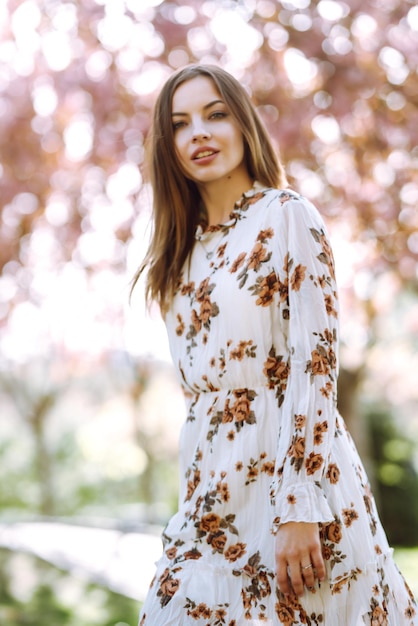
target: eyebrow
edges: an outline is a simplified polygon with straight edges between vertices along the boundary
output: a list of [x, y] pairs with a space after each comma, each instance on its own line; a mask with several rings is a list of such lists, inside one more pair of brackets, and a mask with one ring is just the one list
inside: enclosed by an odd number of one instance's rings
[[[225, 104], [223, 100], [217, 99], [210, 102], [203, 107], [203, 110], [206, 110], [217, 104]], [[186, 116], [189, 114], [182, 112], [173, 112], [172, 115], [172, 117], [177, 116]]]

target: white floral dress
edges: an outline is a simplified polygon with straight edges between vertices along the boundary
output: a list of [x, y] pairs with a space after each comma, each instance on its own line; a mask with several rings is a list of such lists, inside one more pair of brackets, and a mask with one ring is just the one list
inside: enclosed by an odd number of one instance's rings
[[[179, 509], [168, 524], [163, 535], [164, 551], [140, 616], [140, 626], [277, 626], [281, 625], [344, 626], [417, 626], [416, 604], [394, 562], [375, 507], [363, 466], [336, 406], [338, 335], [338, 307], [332, 254], [321, 217], [313, 205], [294, 192], [255, 187], [237, 202], [227, 224], [196, 231], [196, 243], [185, 266], [166, 320], [173, 359], [186, 394], [188, 411], [180, 439], [180, 486]], [[274, 535], [279, 525], [289, 521], [319, 522], [327, 579], [300, 597], [284, 597], [275, 584]]]

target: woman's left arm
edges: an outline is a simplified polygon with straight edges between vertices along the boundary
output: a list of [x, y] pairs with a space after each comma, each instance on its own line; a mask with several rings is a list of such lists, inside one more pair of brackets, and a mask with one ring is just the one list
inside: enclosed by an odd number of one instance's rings
[[324, 481], [335, 480], [335, 473], [329, 465], [329, 456], [335, 433], [337, 416], [336, 400], [338, 333], [337, 293], [333, 257], [323, 222], [315, 206], [293, 192], [280, 209], [280, 252], [278, 278], [281, 286], [279, 305], [285, 330], [289, 365], [289, 374], [282, 406], [282, 423], [277, 450], [275, 479], [272, 484], [271, 500], [274, 511], [272, 529], [276, 536], [277, 579], [283, 592], [291, 593], [289, 578], [294, 592], [301, 594], [304, 586], [312, 586], [315, 572], [320, 580], [325, 574], [319, 538], [319, 524], [334, 520], [323, 489]]

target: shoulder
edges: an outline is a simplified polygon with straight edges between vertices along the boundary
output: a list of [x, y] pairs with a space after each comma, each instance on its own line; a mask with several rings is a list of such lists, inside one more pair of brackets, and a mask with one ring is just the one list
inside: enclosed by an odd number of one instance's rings
[[275, 189], [271, 188], [265, 190], [265, 196], [264, 198], [266, 214], [266, 220], [282, 228], [296, 226], [305, 226], [318, 228], [321, 230], [326, 229], [321, 215], [315, 205], [305, 197], [293, 190], [289, 189]]

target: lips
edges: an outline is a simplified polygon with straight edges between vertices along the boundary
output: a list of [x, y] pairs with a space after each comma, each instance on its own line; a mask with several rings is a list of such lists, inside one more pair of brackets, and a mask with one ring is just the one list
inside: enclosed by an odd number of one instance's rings
[[194, 160], [197, 160], [207, 158], [212, 156], [218, 153], [219, 151], [214, 149], [210, 147], [203, 146], [194, 151], [191, 157], [193, 161]]

